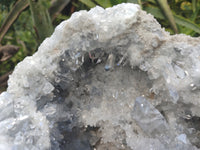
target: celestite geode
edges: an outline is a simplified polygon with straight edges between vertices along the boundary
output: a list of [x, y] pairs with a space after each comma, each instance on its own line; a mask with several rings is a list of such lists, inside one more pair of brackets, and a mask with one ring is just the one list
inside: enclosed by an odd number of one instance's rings
[[151, 15], [141, 10], [138, 5], [126, 3], [105, 9], [97, 6], [89, 11], [82, 11], [74, 13], [70, 19], [57, 26], [54, 33], [41, 44], [38, 50], [33, 56], [27, 57], [17, 65], [9, 79], [7, 91], [0, 95], [0, 149], [5, 150], [60, 150], [107, 150], [197, 150], [200, 146], [200, 42], [200, 38], [194, 38], [184, 35], [178, 35], [170, 36]]

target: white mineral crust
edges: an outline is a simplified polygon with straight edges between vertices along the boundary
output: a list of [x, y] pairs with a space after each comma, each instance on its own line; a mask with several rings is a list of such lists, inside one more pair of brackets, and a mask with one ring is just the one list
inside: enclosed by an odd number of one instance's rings
[[82, 11], [74, 13], [71, 18], [57, 26], [52, 36], [44, 40], [37, 51], [33, 56], [27, 57], [17, 65], [8, 82], [8, 89], [0, 95], [0, 150], [6, 150], [76, 150], [90, 150], [94, 149], [101, 150], [180, 150], [197, 150], [200, 146], [200, 64], [200, 38], [193, 38], [182, 34], [170, 36], [151, 15], [141, 10], [138, 5], [126, 3], [105, 9], [98, 6], [88, 11]]

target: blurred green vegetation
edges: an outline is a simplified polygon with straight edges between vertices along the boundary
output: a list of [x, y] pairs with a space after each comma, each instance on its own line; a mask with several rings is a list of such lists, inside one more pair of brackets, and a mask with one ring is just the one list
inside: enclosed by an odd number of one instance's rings
[[[67, 5], [62, 8], [58, 8], [56, 13], [52, 14], [50, 11], [51, 20], [53, 27], [57, 26], [61, 22], [69, 18], [73, 12], [78, 11], [84, 9], [88, 10], [93, 7], [99, 5], [104, 8], [111, 7], [118, 4], [123, 3], [136, 3], [140, 5], [142, 9], [153, 15], [166, 30], [172, 34], [179, 33], [183, 33], [195, 37], [199, 36], [200, 32], [200, 0], [137, 0], [72, 0], [68, 3], [64, 3]], [[10, 59], [6, 61], [0, 63], [0, 76], [12, 70], [17, 63], [24, 59], [24, 57], [31, 55], [35, 52], [39, 45], [38, 41], [38, 34], [35, 26], [33, 22], [34, 19], [29, 6], [28, 7], [24, 7], [23, 10], [17, 18], [11, 25], [8, 31], [0, 42], [1, 45], [15, 45], [20, 47], [19, 51]], [[0, 0], [0, 29], [9, 15], [16, 3], [21, 0]], [[50, 10], [54, 2], [60, 0], [41, 0], [43, 6]]]

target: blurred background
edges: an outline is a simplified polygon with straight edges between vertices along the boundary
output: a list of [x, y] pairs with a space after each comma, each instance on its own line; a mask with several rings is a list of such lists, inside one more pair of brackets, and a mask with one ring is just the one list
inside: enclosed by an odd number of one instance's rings
[[98, 5], [104, 8], [108, 8], [121, 3], [135, 3], [139, 4], [141, 8], [154, 16], [165, 30], [173, 34], [181, 33], [189, 35], [194, 37], [198, 37], [200, 33], [200, 0], [0, 0], [0, 93], [5, 90], [6, 90], [8, 77], [12, 72], [16, 64], [21, 61], [27, 56], [31, 55], [35, 52], [42, 41], [47, 37], [51, 35], [57, 25], [64, 20], [69, 19], [73, 12], [81, 10], [87, 10]]

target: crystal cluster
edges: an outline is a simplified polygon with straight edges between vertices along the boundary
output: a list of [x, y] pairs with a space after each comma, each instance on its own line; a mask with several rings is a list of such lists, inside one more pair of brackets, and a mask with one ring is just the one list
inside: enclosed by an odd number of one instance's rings
[[44, 40], [35, 54], [26, 58], [18, 64], [9, 79], [7, 91], [0, 95], [0, 149], [35, 150], [95, 150], [150, 150], [198, 150], [200, 146], [200, 67], [200, 38], [194, 38], [184, 35], [178, 35], [170, 36], [151, 15], [141, 10], [138, 5], [126, 3], [105, 9], [97, 6], [89, 11], [82, 11], [74, 13], [70, 19], [57, 26], [52, 36]]

